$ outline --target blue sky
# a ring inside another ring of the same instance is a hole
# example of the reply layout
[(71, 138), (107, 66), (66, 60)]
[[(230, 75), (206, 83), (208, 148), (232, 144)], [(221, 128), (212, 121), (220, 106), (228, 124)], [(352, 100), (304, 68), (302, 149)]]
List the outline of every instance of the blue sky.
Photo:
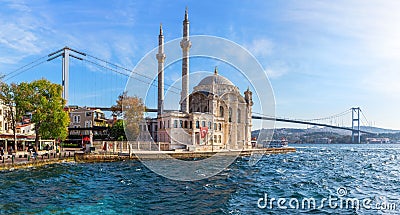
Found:
[[(213, 35), (231, 40), (248, 49), (258, 60), (268, 76), (274, 91), (276, 103), (276, 115), (297, 118), (317, 118), (341, 112), (354, 106), (360, 106), (371, 122), (375, 122), (376, 126), (399, 129), (400, 111), (400, 39), (400, 1), (394, 1), (264, 1), (148, 1), (36, 1), (0, 1), (0, 72), (6, 74), (29, 62), (66, 46), (85, 52), (125, 67), (132, 69), (144, 55), (156, 46), (159, 24), (163, 23), (166, 41), (181, 37), (184, 8), (188, 5), (191, 35)], [(125, 87), (126, 78), (95, 67), (87, 63), (71, 60), (71, 103), (82, 105), (86, 103), (107, 105), (113, 103), (117, 94)], [(60, 84), (61, 61), (58, 59), (39, 66), (8, 81), (19, 82), (45, 77)], [(100, 96), (94, 90), (99, 88), (108, 94)], [(215, 65), (207, 65), (204, 70), (212, 71)], [(99, 80), (94, 84), (93, 79)], [(286, 125), (292, 127), (298, 125)]]

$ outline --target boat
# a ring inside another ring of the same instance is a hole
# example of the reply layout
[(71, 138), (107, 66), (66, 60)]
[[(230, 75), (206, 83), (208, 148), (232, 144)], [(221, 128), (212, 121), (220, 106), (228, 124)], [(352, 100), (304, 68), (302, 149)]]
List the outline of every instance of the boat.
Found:
[(263, 141), (263, 146), (267, 148), (281, 148), (288, 147), (288, 140), (287, 142), (286, 138), (283, 138), (279, 140)]

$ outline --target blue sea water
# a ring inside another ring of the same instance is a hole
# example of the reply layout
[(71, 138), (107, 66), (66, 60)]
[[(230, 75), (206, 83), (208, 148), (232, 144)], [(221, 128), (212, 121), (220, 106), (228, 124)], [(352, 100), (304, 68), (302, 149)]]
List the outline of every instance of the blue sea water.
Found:
[[(338, 145), (295, 145), (297, 153), (266, 155), (254, 167), (248, 164), (248, 157), (238, 158), (233, 164), (216, 176), (203, 180), (191, 182), (184, 182), (167, 179), (154, 173), (138, 161), (127, 161), (111, 163), (80, 164), (70, 163), (52, 165), (33, 169), (9, 171), (0, 173), (0, 214), (400, 214), (400, 145)], [(351, 204), (345, 204), (348, 199), (358, 200), (360, 204), (356, 207)], [(316, 200), (316, 208), (305, 200)], [(271, 202), (272, 198), (281, 200), (280, 209), (276, 200)], [(361, 202), (370, 200), (368, 204)]]

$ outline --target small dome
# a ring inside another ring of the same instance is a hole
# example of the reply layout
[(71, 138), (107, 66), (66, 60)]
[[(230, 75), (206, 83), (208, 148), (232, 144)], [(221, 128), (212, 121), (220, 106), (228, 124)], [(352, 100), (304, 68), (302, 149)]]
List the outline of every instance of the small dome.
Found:
[(217, 74), (213, 74), (215, 75), (208, 76), (201, 80), (198, 86), (203, 85), (210, 85), (214, 84), (219, 85), (230, 85), (234, 86), (232, 82), (226, 78)]

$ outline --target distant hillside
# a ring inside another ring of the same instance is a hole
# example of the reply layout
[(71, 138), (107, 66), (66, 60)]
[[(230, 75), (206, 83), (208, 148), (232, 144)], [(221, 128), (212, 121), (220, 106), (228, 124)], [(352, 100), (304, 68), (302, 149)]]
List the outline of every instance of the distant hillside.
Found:
[[(259, 140), (274, 139), (278, 139), (285, 138), (291, 143), (323, 143), (327, 142), (332, 143), (351, 143), (351, 136), (352, 132), (347, 130), (336, 129), (325, 127), (321, 127), (315, 126), (310, 128), (304, 129), (283, 128), (275, 129), (266, 129), (256, 130), (252, 131), (252, 138), (255, 138)], [(389, 138), (392, 143), (400, 143), (400, 131), (375, 127), (361, 126), (360, 128), (361, 130), (379, 134), (380, 135), (368, 134), (363, 134), (361, 137), (364, 143), (368, 137), (372, 137)]]
[[(344, 130), (331, 128), (327, 127), (321, 127), (316, 126), (309, 128), (305, 129), (285, 128), (283, 128), (275, 129), (275, 132), (292, 133), (310, 133), (323, 132), (327, 132), (336, 133), (342, 135), (351, 135), (351, 131)], [(395, 130), (382, 128), (366, 126), (360, 126), (361, 130), (373, 133), (386, 134), (391, 134), (400, 133), (400, 130)], [(261, 130), (270, 132), (273, 130), (269, 129), (258, 129), (260, 130), (256, 130), (252, 131), (252, 136), (258, 136)]]
[(364, 126), (360, 126), (360, 128), (361, 130), (370, 132), (375, 133), (391, 133), (389, 134), (396, 133), (400, 133), (400, 130), (396, 130), (380, 128), (376, 127)]

